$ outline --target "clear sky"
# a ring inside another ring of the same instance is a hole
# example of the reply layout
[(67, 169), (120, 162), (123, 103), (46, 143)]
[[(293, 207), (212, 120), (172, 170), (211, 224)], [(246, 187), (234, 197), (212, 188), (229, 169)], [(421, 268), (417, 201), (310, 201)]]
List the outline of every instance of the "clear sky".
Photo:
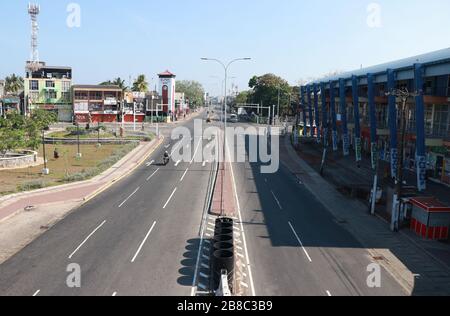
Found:
[[(94, 84), (120, 76), (127, 79), (144, 72), (151, 81), (157, 73), (168, 69), (178, 75), (178, 79), (192, 79), (200, 81), (208, 91), (214, 94), (219, 94), (223, 73), (219, 66), (200, 61), (200, 57), (212, 57), (227, 60), (239, 57), (251, 57), (253, 61), (236, 64), (230, 69), (230, 75), (241, 90), (246, 89), (250, 76), (272, 72), (295, 84), (301, 79), (320, 76), (334, 70), (350, 70), (394, 60), (444, 48), (450, 47), (450, 0), (316, 0), (312, 1), (296, 0), (178, 0), (166, 1), (144, 0), (113, 1), (101, 0), (35, 0), (41, 5), (39, 41), (40, 59), (50, 65), (73, 67), (75, 83)], [(30, 57), (30, 22), (27, 13), (27, 0), (4, 1), (0, 5), (0, 78), (12, 73), (23, 74), (25, 61)], [(67, 7), (72, 1), (81, 7), (81, 27), (70, 28), (67, 24)]]

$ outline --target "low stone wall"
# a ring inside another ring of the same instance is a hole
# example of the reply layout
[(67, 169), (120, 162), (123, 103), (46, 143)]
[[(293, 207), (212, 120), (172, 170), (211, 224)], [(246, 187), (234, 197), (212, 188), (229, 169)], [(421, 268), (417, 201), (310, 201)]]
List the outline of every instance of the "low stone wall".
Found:
[[(77, 144), (78, 140), (76, 138), (72, 139), (62, 138), (45, 138), (45, 143), (48, 144), (66, 144), (70, 145)], [(117, 144), (122, 145), (120, 144), (138, 143), (141, 141), (137, 140), (117, 139), (100, 139), (100, 143), (103, 144)], [(98, 140), (94, 138), (95, 139), (80, 139), (80, 144), (97, 144)]]
[(21, 153), (9, 153), (5, 155), (7, 156), (0, 156), (0, 170), (3, 169), (9, 169), (25, 167), (31, 165), (35, 164), (37, 161), (37, 152), (31, 151), (25, 151)]

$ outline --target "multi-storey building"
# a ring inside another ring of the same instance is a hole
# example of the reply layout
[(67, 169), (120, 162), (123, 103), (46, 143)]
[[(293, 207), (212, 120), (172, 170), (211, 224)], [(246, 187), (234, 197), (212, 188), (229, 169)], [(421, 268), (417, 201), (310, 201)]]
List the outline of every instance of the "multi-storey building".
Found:
[(123, 102), (123, 91), (119, 86), (111, 85), (72, 85), (73, 107), (73, 112), (75, 121), (80, 123), (109, 122), (116, 122), (121, 120), (121, 105)]
[[(345, 155), (350, 155), (352, 148), (358, 161), (366, 151), (374, 164), (379, 158), (391, 162), (392, 176), (396, 175), (398, 159), (403, 158), (407, 167), (417, 170), (418, 185), (419, 189), (425, 187), (427, 175), (450, 184), (450, 48), (377, 66), (353, 71), (322, 79), (301, 87), (301, 101), (302, 125), (314, 127), (303, 129), (321, 138), (325, 135), (332, 135), (331, 141), (335, 151), (340, 147)], [(400, 117), (401, 111), (406, 116), (406, 148), (404, 157), (399, 157), (398, 146), (400, 139)], [(401, 110), (402, 100), (392, 93), (399, 90), (410, 92), (405, 111)]]
[(27, 63), (26, 74), (24, 80), (24, 109), (26, 113), (38, 108), (55, 112), (58, 116), (58, 120), (68, 122), (72, 121), (72, 103), (70, 90), (72, 82), (72, 69), (69, 67), (60, 67), (48, 66), (42, 61), (37, 68), (30, 67)]

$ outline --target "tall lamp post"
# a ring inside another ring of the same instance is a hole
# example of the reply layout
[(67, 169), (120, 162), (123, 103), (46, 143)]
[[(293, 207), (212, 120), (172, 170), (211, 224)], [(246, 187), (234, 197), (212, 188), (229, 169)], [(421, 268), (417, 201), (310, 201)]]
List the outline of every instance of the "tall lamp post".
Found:
[(49, 175), (50, 172), (47, 165), (46, 147), (45, 146), (45, 132), (46, 131), (42, 130), (42, 138), (43, 150), (44, 168), (42, 171), (42, 174), (45, 175)]
[[(229, 67), (234, 63), (240, 61), (248, 61), (252, 59), (250, 58), (239, 58), (232, 60), (226, 64), (218, 59), (212, 58), (201, 58), (202, 61), (211, 61), (219, 63), (222, 66), (224, 70), (224, 87), (225, 89), (224, 94), (225, 98), (224, 103), (223, 117), (224, 123), (224, 132), (223, 151), (224, 163), (222, 166), (223, 173), (225, 169), (226, 146), (226, 129), (227, 99), (227, 89), (228, 71)], [(224, 177), (222, 177), (222, 198), (223, 196), (224, 184)], [(224, 211), (223, 204), (223, 198), (222, 199), (222, 216)]]

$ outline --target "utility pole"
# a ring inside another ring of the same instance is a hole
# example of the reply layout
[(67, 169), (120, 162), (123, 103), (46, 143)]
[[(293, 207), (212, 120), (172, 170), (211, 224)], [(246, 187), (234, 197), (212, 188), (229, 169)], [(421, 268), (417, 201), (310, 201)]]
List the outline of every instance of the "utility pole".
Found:
[(399, 152), (396, 184), (396, 188), (393, 200), (392, 213), (391, 226), (391, 230), (395, 232), (399, 231), (399, 221), (401, 202), (402, 197), (403, 193), (404, 169), (405, 146), (406, 140), (406, 129), (407, 125), (406, 120), (406, 116), (408, 108), (407, 106), (407, 102), (410, 97), (417, 96), (409, 92), (407, 88), (403, 89), (395, 89), (391, 91), (386, 94), (388, 96), (393, 95), (402, 100), (399, 106), (400, 122), (400, 133), (401, 135), (400, 140), (398, 143), (398, 154)]

